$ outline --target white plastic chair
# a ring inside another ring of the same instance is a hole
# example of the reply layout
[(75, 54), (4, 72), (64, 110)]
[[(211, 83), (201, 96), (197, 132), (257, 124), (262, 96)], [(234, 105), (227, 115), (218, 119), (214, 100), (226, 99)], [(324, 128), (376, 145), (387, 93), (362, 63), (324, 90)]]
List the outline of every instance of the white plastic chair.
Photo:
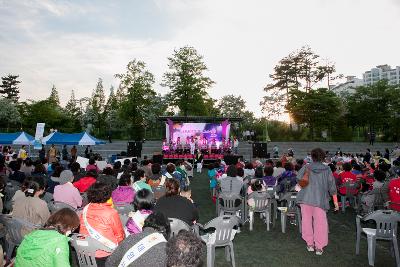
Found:
[(215, 247), (224, 247), (227, 261), (231, 261), (233, 267), (236, 267), (235, 262), (233, 242), (236, 232), (235, 228), (239, 225), (240, 221), (239, 217), (232, 215), (225, 215), (213, 219), (204, 226), (198, 224), (201, 229), (206, 230), (215, 229), (215, 231), (211, 233), (204, 235), (200, 236), (202, 240), (206, 243), (207, 251), (207, 267), (213, 267), (215, 259)]
[(355, 209), (359, 209), (360, 205), (360, 195), (359, 193), (355, 194), (354, 192), (358, 191), (360, 187), (359, 183), (355, 182), (356, 183), (349, 182), (345, 182), (341, 187), (347, 188), (346, 189), (346, 194), (344, 195), (340, 195), (342, 206), (342, 212), (345, 213), (346, 205), (346, 200), (348, 200), (352, 202), (353, 204), (353, 208)]
[(95, 258), (95, 254), (97, 250), (100, 250), (112, 253), (112, 250), (104, 245), (98, 241), (94, 239), (89, 236), (86, 236), (78, 234), (73, 234), (70, 241), (71, 245), (75, 250), (77, 254), (79, 266), (82, 267), (98, 267)]
[(23, 234), (24, 230), (34, 230), (40, 227), (39, 225), (36, 225), (24, 220), (18, 218), (12, 217), (6, 215), (2, 215), (1, 217), (0, 215), (0, 223), (2, 223), (3, 224), (7, 234), (8, 234), (8, 238), (6, 238), (7, 248), (6, 252), (7, 258), (7, 259), (11, 259), (13, 253), (16, 247), (19, 246), (25, 236)]
[(114, 207), (117, 211), (119, 214), (123, 215), (127, 215), (132, 211), (134, 211), (134, 206), (130, 204), (124, 203), (114, 203)]
[(252, 192), (248, 197), (248, 199), (253, 199), (255, 205), (253, 209), (251, 211), (249, 207), (249, 230), (252, 231), (253, 229), (254, 217), (254, 213), (260, 213), (261, 215), (265, 214), (265, 221), (267, 225), (267, 231), (270, 231), (271, 215), (271, 197), (267, 192), (259, 191), (255, 191), (257, 192)]
[(68, 208), (74, 211), (76, 211), (76, 209), (68, 204), (63, 202), (57, 201), (50, 201), (48, 204), (48, 206), (50, 213), (53, 213), (63, 208)]
[[(394, 249), (394, 253), (396, 260), (396, 266), (400, 266), (399, 253), (398, 249), (397, 236), (397, 225), (400, 220), (400, 214), (392, 210), (379, 210), (371, 213), (363, 217), (357, 214), (356, 221), (357, 228), (356, 251), (356, 255), (359, 255), (359, 250), (361, 235), (363, 233), (367, 234), (368, 250), (368, 260), (370, 266), (374, 266), (376, 246), (376, 240), (387, 240), (392, 241), (392, 253)], [(361, 221), (367, 221), (370, 220), (374, 220), (376, 223), (376, 228), (362, 228)]]
[(281, 200), (286, 200), (286, 206), (277, 208), (281, 213), (281, 227), (282, 233), (286, 233), (286, 231), (287, 219), (288, 215), (296, 217), (295, 218), (299, 228), (299, 230), (300, 234), (302, 230), (301, 227), (301, 212), (300, 207), (296, 204), (297, 198), (297, 192), (287, 192), (282, 198), (281, 196)]
[(176, 235), (182, 230), (192, 231), (192, 228), (185, 222), (179, 219), (175, 218), (168, 218), (169, 222), (170, 222), (171, 234), (170, 236), (171, 238)]

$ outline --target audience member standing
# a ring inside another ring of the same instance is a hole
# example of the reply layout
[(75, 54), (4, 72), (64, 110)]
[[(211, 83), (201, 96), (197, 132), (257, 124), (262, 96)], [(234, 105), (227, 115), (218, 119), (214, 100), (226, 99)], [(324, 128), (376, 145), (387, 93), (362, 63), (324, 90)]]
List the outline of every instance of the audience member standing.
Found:
[(335, 211), (339, 209), (337, 198), (336, 187), (335, 181), (331, 171), (330, 167), (323, 164), (325, 157), (325, 152), (319, 148), (311, 150), (312, 163), (304, 166), (299, 172), (297, 177), (300, 180), (308, 181), (301, 190), (297, 193), (297, 201), (300, 205), (301, 209), (302, 223), (302, 237), (306, 242), (307, 246), (307, 250), (311, 252), (316, 251), (316, 255), (322, 255), (324, 247), (328, 245), (328, 225), (326, 212), (330, 209), (329, 199), (332, 195), (335, 208)]

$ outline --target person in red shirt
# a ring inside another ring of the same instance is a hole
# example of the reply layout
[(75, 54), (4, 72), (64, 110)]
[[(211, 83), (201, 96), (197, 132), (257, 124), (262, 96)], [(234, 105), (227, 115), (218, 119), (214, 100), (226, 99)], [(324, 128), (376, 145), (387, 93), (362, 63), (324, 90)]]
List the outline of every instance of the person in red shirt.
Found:
[(72, 184), (78, 189), (80, 193), (83, 193), (87, 191), (89, 187), (95, 183), (96, 181), (97, 176), (97, 172), (95, 170), (91, 170), (86, 173), (86, 175), (77, 181)]
[(388, 189), (389, 191), (390, 209), (397, 211), (400, 211), (400, 177), (393, 179), (389, 182)]
[[(344, 185), (344, 183), (349, 182), (353, 183), (357, 182), (357, 176), (353, 173), (351, 172), (352, 168), (351, 164), (347, 162), (343, 164), (343, 169), (344, 171), (339, 174), (339, 182), (340, 180), (339, 193), (342, 195), (346, 195), (346, 189)], [(354, 192), (352, 193), (356, 194), (359, 192)]]

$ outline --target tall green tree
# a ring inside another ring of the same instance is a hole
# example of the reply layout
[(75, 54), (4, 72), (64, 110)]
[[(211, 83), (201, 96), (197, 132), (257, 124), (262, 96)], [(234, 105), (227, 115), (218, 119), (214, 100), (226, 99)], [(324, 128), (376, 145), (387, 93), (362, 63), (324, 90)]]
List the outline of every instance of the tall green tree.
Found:
[(21, 122), (21, 116), (16, 104), (15, 103), (12, 99), (5, 98), (1, 98), (0, 101), (0, 127), (4, 127), (8, 128), (11, 126)]
[(20, 75), (14, 75), (8, 74), (10, 75), (0, 78), (2, 79), (2, 83), (0, 86), (0, 94), (4, 95), (4, 97), (11, 100), (15, 102), (18, 102), (19, 98), (19, 93), (20, 93), (18, 85), (18, 84), (22, 82), (18, 80), (19, 76)]
[(118, 104), (118, 100), (116, 95), (114, 92), (114, 88), (112, 85), (110, 88), (110, 93), (107, 100), (105, 107), (104, 117), (108, 128), (109, 133), (110, 132), (115, 129), (117, 129), (120, 125), (122, 126), (118, 117), (118, 108), (119, 110)]
[(28, 128), (34, 129), (37, 122), (42, 122), (46, 123), (46, 127), (55, 128), (62, 131), (65, 130), (69, 130), (70, 124), (70, 119), (65, 111), (58, 107), (54, 106), (54, 102), (49, 99), (44, 100), (36, 101), (31, 100), (25, 104), (25, 109), (24, 107), (25, 112), (23, 120), (24, 120), (24, 125)]
[(308, 92), (297, 90), (292, 90), (290, 93), (289, 100), (285, 106), (294, 122), (308, 126), (310, 129), (311, 139), (314, 139), (314, 133), (318, 130), (324, 130), (326, 129), (331, 130), (332, 127), (338, 119), (342, 118), (343, 111), (340, 99), (331, 91), (325, 88), (319, 88), (321, 89), (312, 90)]
[(309, 46), (305, 46), (293, 52), (281, 59), (274, 68), (274, 72), (270, 76), (272, 83), (268, 84), (264, 89), (266, 94), (260, 104), (267, 118), (277, 118), (285, 111), (284, 108), (290, 100), (291, 92), (303, 91), (308, 92), (312, 90), (316, 86), (320, 86), (325, 79), (329, 90), (330, 82), (342, 76), (343, 75), (336, 75), (335, 65), (326, 61), (322, 62), (319, 55), (314, 52)]
[(82, 117), (81, 111), (78, 105), (78, 101), (75, 96), (74, 89), (73, 91), (72, 89), (70, 98), (65, 107), (65, 110), (68, 117), (70, 118), (71, 122), (71, 129), (72, 127), (74, 131), (80, 131), (81, 129), (81, 115)]
[(59, 95), (57, 88), (53, 84), (51, 91), (49, 98), (48, 96), (49, 103), (53, 105), (54, 106), (60, 107), (58, 106), (60, 106), (60, 102)]
[(180, 114), (185, 116), (190, 115), (210, 115), (210, 97), (207, 91), (215, 82), (205, 75), (207, 67), (203, 60), (203, 56), (199, 55), (195, 48), (188, 46), (186, 46), (174, 51), (173, 56), (168, 58), (169, 62), (168, 66), (169, 70), (163, 75), (163, 80), (161, 85), (165, 87), (169, 87), (170, 91), (168, 95), (168, 98), (172, 106), (179, 108)]
[(103, 84), (103, 82), (101, 78), (99, 78), (95, 89), (93, 90), (89, 105), (90, 105), (90, 109), (92, 112), (92, 117), (93, 121), (92, 122), (98, 131), (100, 132), (103, 124), (104, 119), (105, 103), (105, 94)]
[(346, 116), (349, 124), (355, 127), (366, 127), (368, 131), (374, 130), (375, 131), (383, 130), (387, 131), (389, 128), (398, 127), (395, 125), (399, 122), (400, 96), (400, 88), (388, 84), (387, 80), (383, 80), (369, 86), (362, 86), (355, 88), (355, 93), (346, 95), (344, 98), (346, 105)]
[(151, 104), (156, 94), (152, 87), (155, 81), (152, 73), (148, 71), (144, 62), (135, 59), (128, 63), (126, 72), (122, 74), (117, 74), (114, 76), (120, 80), (120, 95), (124, 97), (120, 105), (120, 118), (127, 122), (127, 125), (129, 129), (130, 137), (138, 140), (143, 138), (144, 134), (145, 119), (147, 115), (146, 110)]
[(226, 117), (243, 117), (243, 116), (246, 111), (246, 102), (240, 95), (236, 96), (232, 94), (228, 95), (226, 95), (221, 98), (218, 102), (217, 109), (218, 109), (221, 116)]

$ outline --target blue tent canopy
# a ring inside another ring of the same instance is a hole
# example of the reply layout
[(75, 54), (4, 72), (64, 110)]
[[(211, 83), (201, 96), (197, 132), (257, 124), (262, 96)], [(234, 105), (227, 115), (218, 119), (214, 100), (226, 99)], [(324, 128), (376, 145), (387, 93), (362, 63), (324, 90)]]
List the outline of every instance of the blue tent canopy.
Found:
[(105, 141), (96, 138), (92, 136), (85, 132), (69, 134), (56, 132), (50, 135), (53, 135), (49, 138), (45, 137), (43, 143), (46, 144), (53, 144), (72, 145), (94, 145), (105, 144)]
[(0, 133), (0, 144), (5, 144), (24, 145), (29, 145), (33, 144), (34, 140), (34, 137), (24, 132), (18, 132), (14, 133)]

